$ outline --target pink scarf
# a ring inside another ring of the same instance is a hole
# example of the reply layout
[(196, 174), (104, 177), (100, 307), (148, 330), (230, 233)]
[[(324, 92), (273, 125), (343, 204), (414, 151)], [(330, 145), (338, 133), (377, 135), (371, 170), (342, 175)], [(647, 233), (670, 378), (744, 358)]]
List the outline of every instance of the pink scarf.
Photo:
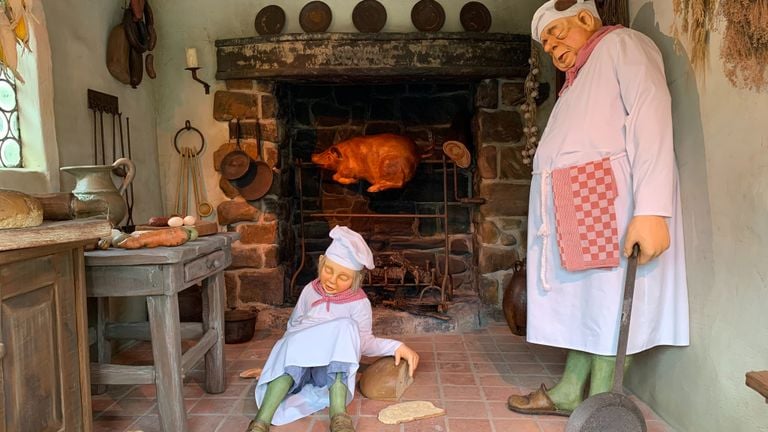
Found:
[(568, 87), (572, 85), (576, 78), (580, 70), (584, 65), (599, 42), (609, 33), (624, 27), (621, 25), (616, 25), (612, 26), (604, 26), (597, 30), (580, 50), (577, 55), (576, 61), (573, 67), (566, 71), (566, 80), (559, 94), (562, 95)]
[(326, 310), (329, 311), (331, 303), (338, 304), (350, 303), (359, 300), (367, 298), (367, 297), (363, 289), (359, 288), (355, 289), (350, 289), (339, 294), (333, 295), (329, 295), (323, 288), (318, 278), (312, 281), (312, 286), (315, 292), (322, 297), (311, 304), (311, 307), (324, 303), (326, 304)]

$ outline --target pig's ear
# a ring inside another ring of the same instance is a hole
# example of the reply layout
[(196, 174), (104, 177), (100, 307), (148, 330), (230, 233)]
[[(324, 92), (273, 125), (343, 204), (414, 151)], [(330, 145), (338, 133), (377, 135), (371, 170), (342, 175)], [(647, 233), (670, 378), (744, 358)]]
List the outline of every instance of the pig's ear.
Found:
[(335, 147), (331, 147), (330, 150), (331, 154), (338, 159), (342, 159), (342, 154), (338, 148), (334, 146)]

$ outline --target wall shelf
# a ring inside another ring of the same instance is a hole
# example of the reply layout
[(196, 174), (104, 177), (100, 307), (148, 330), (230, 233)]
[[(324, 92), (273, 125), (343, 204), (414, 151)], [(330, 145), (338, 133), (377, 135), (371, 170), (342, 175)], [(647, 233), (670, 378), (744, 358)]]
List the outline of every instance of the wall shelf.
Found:
[(754, 371), (746, 373), (746, 385), (756, 391), (760, 394), (766, 399), (766, 403), (768, 403), (768, 370), (764, 371)]
[(494, 33), (439, 32), (435, 33), (414, 32), (410, 33), (302, 33), (219, 40), (215, 42), (217, 54), (217, 67), (216, 78), (220, 80), (247, 79), (310, 82), (383, 82), (404, 79), (476, 80), (499, 77), (525, 77), (529, 70), (530, 38), (526, 35)]

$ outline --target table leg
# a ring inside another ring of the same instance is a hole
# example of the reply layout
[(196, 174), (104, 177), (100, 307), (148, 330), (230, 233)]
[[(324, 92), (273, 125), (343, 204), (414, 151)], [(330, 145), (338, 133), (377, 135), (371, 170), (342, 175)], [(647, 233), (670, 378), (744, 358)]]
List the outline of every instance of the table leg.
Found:
[[(96, 309), (97, 314), (96, 321), (96, 340), (97, 362), (103, 364), (109, 364), (111, 361), (111, 355), (112, 347), (111, 342), (105, 336), (105, 331), (109, 310), (109, 297), (100, 297), (96, 299)], [(107, 390), (107, 386), (103, 384), (95, 384), (92, 386), (93, 390), (93, 394), (104, 394)]]
[(147, 296), (147, 302), (156, 377), (155, 381), (160, 422), (164, 432), (187, 432), (187, 423), (183, 393), (183, 381), (181, 371), (181, 345), (179, 321), (178, 300), (177, 294)]
[(203, 306), (203, 333), (211, 329), (217, 331), (217, 341), (208, 351), (205, 356), (205, 388), (208, 393), (222, 393), (226, 388), (226, 382), (224, 348), (224, 317), (225, 285), (223, 272), (220, 272), (206, 279), (202, 292)]

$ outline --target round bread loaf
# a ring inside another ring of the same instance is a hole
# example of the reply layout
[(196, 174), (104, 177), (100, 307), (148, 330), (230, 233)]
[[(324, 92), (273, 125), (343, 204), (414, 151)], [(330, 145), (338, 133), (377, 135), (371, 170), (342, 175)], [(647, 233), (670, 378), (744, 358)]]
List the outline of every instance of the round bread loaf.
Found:
[(379, 359), (365, 369), (359, 382), (360, 392), (367, 398), (376, 400), (395, 401), (399, 400), (405, 390), (412, 384), (413, 380), (408, 374), (408, 362), (402, 359), (397, 367), (393, 356), (387, 356)]
[(16, 191), (0, 189), (0, 229), (31, 227), (40, 225), (43, 221), (43, 207), (39, 200), (29, 195)]

